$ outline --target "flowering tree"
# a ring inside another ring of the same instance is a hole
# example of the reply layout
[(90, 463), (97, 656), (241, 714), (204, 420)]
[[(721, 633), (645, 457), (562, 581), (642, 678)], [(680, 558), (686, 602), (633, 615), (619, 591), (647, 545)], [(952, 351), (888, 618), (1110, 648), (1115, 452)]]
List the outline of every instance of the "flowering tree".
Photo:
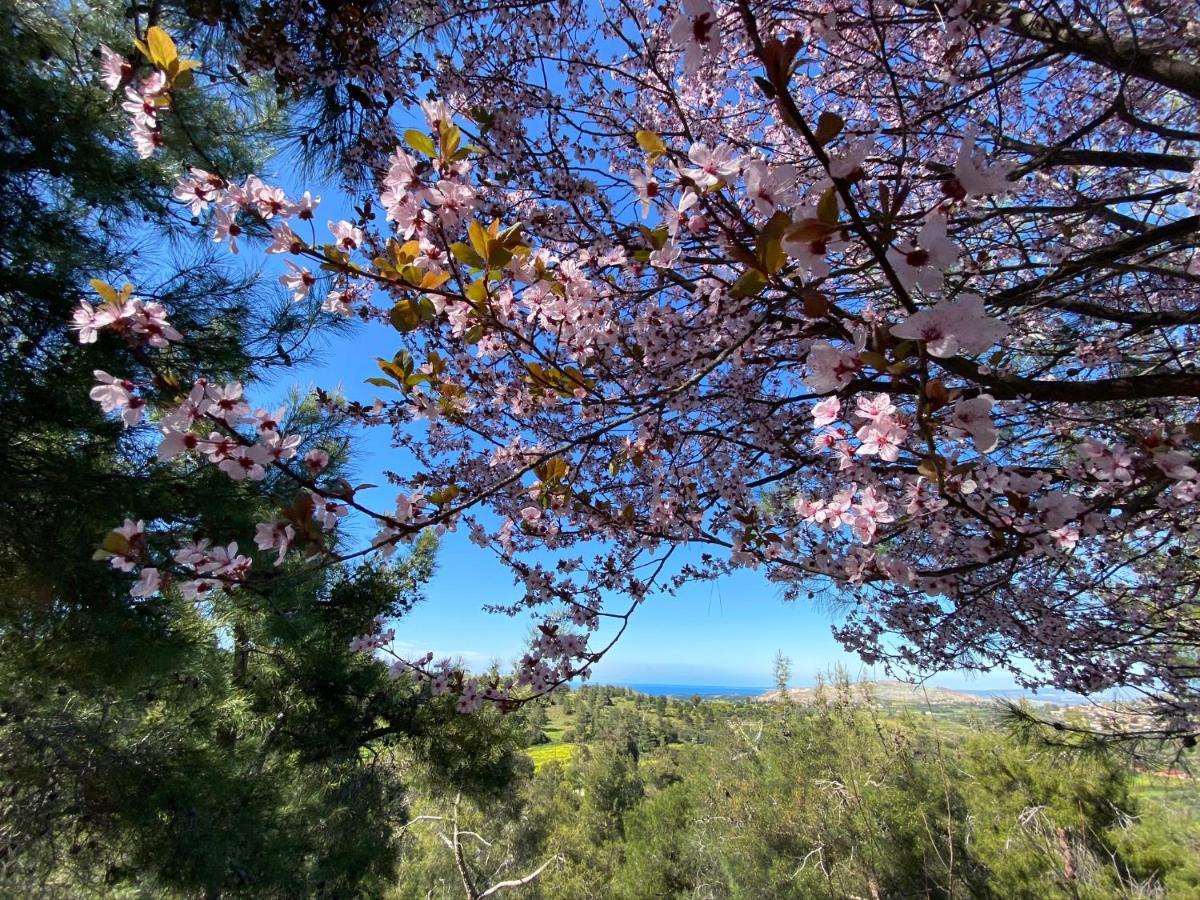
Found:
[[(1196, 3), (1044, 2), (686, 2), (676, 10), (645, 3), (370, 5), (334, 19), (309, 0), (280, 0), (240, 23), (245, 65), (313, 103), (315, 128), (301, 139), (335, 166), (358, 201), (356, 220), (325, 221), (312, 194), (296, 197), (258, 178), (235, 183), (197, 158), (180, 158), (176, 197), (231, 253), (252, 242), (285, 261), (281, 281), (298, 297), (320, 294), (326, 311), (396, 329), (397, 354), (379, 362), (378, 399), (343, 404), (362, 426), (387, 428), (414, 475), (395, 477), (395, 505), (371, 509), (350, 485), (322, 478), (324, 459), (281, 432), (266, 410), (253, 415), (239, 388), (199, 382), (176, 398), (101, 372), (93, 397), (131, 426), (156, 407), (163, 455), (206, 458), (233, 478), (259, 479), (272, 468), (305, 488), (304, 499), (258, 527), (261, 552), (335, 560), (327, 534), (352, 510), (379, 524), (368, 552), (386, 554), (424, 529), (463, 526), (510, 565), (524, 592), (516, 606), (540, 618), (538, 637), (511, 680), (477, 680), (429, 658), (395, 660), (470, 711), (488, 700), (511, 705), (518, 683), (539, 692), (587, 670), (609, 646), (589, 639), (608, 618), (619, 626), (653, 590), (759, 567), (793, 599), (834, 590), (847, 608), (837, 636), (866, 660), (906, 668), (1009, 668), (1020, 682), (1091, 693), (1122, 685), (1153, 699), (1166, 732), (1194, 741), (1200, 705), (1197, 683), (1197, 374), (1200, 74)], [(105, 50), (103, 78), (123, 96), (138, 152), (155, 154), (179, 96), (235, 89), (233, 80), (182, 58), (165, 32), (153, 26), (127, 58)], [(119, 529), (105, 552), (148, 593), (171, 581), (189, 597), (235, 588), (263, 565), (229, 547), (193, 544), (156, 557)], [(79, 340), (118, 328), (144, 357), (178, 336), (153, 306), (99, 284), (103, 305), (79, 309)], [(680, 567), (670, 557), (685, 544), (705, 551)], [(364, 651), (388, 644), (382, 632), (357, 640)]]

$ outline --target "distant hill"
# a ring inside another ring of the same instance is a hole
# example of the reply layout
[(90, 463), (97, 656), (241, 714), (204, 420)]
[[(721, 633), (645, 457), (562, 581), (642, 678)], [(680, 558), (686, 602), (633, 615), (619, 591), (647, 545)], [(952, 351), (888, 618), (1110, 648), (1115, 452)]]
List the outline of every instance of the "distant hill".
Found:
[[(859, 681), (852, 685), (852, 696), (855, 702), (863, 703), (869, 701), (885, 705), (892, 704), (942, 705), (955, 704), (987, 705), (994, 701), (993, 697), (948, 689), (943, 687), (914, 685), (894, 680)], [(813, 703), (817, 693), (817, 688), (790, 688), (787, 693), (792, 702), (802, 704)], [(783, 701), (783, 694), (776, 689), (756, 697), (757, 701), (770, 703)], [(824, 689), (826, 697), (832, 698), (835, 690), (827, 685)]]

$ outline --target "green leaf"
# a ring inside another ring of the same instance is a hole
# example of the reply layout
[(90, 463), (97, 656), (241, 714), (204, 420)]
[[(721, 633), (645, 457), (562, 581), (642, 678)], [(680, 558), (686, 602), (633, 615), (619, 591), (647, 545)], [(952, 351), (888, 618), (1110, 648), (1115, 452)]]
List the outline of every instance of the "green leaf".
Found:
[(477, 254), (473, 248), (462, 242), (456, 242), (451, 245), (450, 249), (455, 258), (464, 264), (473, 268), (482, 269), (486, 267), (485, 261)]
[(735, 297), (748, 297), (757, 295), (766, 287), (767, 281), (763, 274), (755, 269), (749, 269), (733, 284), (732, 292)]
[(432, 158), (437, 154), (432, 140), (428, 134), (414, 129), (409, 129), (404, 132), (404, 140), (410, 147), (416, 151)]
[(833, 226), (837, 224), (840, 210), (839, 199), (836, 188), (830, 187), (823, 194), (818, 204), (817, 212), (818, 218), (822, 223)]
[(819, 117), (815, 134), (817, 141), (823, 145), (827, 145), (839, 135), (846, 124), (844, 119), (836, 113), (826, 111), (821, 113)]

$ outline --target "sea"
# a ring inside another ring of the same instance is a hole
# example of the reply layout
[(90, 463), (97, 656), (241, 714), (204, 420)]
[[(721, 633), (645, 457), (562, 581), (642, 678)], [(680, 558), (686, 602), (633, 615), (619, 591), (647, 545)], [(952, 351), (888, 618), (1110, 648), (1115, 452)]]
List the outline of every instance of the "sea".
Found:
[(770, 686), (703, 685), (685, 684), (671, 684), (628, 682), (612, 682), (613, 686), (628, 688), (640, 693), (655, 696), (665, 696), (675, 698), (687, 698), (696, 695), (706, 698), (754, 698), (774, 689)]
[[(706, 699), (747, 699), (757, 697), (776, 689), (773, 685), (748, 686), (742, 685), (706, 685), (632, 682), (611, 682), (612, 686), (627, 688), (646, 695), (686, 699), (696, 695)], [(1047, 689), (1035, 692), (1019, 689), (984, 689), (954, 688), (958, 691), (988, 698), (1012, 700), (1026, 699), (1031, 701), (1061, 705), (1074, 705), (1088, 702), (1088, 698), (1061, 690)], [(1111, 701), (1121, 699), (1116, 693), (1110, 692), (1092, 698), (1096, 700)]]

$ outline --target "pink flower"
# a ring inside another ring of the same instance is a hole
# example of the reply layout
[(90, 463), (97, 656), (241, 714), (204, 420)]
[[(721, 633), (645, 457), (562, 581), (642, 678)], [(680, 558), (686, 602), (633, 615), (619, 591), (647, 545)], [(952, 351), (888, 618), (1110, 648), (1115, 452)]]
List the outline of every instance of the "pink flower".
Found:
[(819, 341), (812, 345), (807, 358), (807, 364), (811, 373), (803, 380), (815, 393), (826, 393), (842, 389), (848, 385), (858, 368), (857, 358), (837, 349), (827, 342)]
[(476, 202), (475, 192), (470, 186), (453, 180), (443, 179), (429, 192), (429, 202), (436, 207), (441, 223), (447, 228), (456, 226), (465, 214), (474, 209)]
[(278, 281), (292, 292), (292, 301), (298, 301), (304, 298), (316, 282), (315, 276), (306, 268), (295, 265), (292, 261), (286, 259), (284, 263), (291, 271), (280, 277)]
[(930, 308), (918, 312), (890, 330), (893, 335), (900, 338), (925, 342), (927, 351), (935, 357), (946, 358), (953, 356), (960, 351), (972, 355), (980, 353), (992, 346), (1007, 334), (1009, 329), (1005, 323), (988, 317), (981, 298), (973, 294), (963, 294), (957, 301), (943, 301)]
[(790, 207), (796, 201), (795, 190), (797, 171), (793, 165), (770, 165), (762, 160), (754, 159), (748, 163), (744, 176), (747, 195), (758, 212), (765, 216), (771, 216), (777, 209)]
[(162, 427), (161, 432), (164, 437), (157, 450), (157, 456), (160, 460), (167, 461), (177, 456), (181, 453), (196, 450), (200, 443), (200, 437), (191, 431), (178, 431), (168, 427)]
[(671, 268), (677, 261), (681, 253), (681, 248), (672, 241), (668, 241), (664, 246), (651, 252), (648, 261), (650, 265), (659, 268)]
[(282, 188), (269, 186), (263, 183), (258, 179), (254, 179), (253, 189), (247, 189), (247, 197), (254, 205), (258, 213), (265, 219), (269, 219), (279, 215), (288, 215), (292, 207), (287, 198)]
[(958, 259), (959, 249), (947, 236), (945, 215), (934, 213), (927, 218), (915, 241), (902, 243), (887, 251), (887, 257), (904, 287), (910, 291), (917, 285), (929, 293), (940, 292), (944, 279), (944, 272)]
[(275, 565), (278, 566), (282, 564), (295, 536), (294, 528), (285, 522), (257, 523), (255, 541), (258, 549), (265, 551), (274, 549), (278, 551)]
[(973, 398), (956, 401), (950, 418), (953, 424), (970, 435), (979, 453), (986, 453), (992, 451), (998, 442), (999, 433), (992, 421), (991, 412), (995, 401), (990, 395), (981, 394)]
[(242, 233), (242, 228), (236, 223), (236, 210), (220, 206), (216, 211), (214, 218), (213, 242), (227, 242), (231, 253), (237, 254), (237, 239)]
[(201, 602), (206, 599), (217, 586), (216, 582), (209, 579), (196, 579), (183, 582), (180, 586), (180, 592), (184, 599), (194, 602)]
[(970, 126), (964, 135), (954, 169), (955, 177), (947, 186), (947, 193), (960, 199), (971, 197), (979, 197), (1004, 192), (1013, 187), (1008, 177), (1013, 167), (1010, 163), (988, 165), (985, 160), (977, 156), (974, 151), (978, 129), (974, 126)]
[(161, 348), (168, 346), (168, 341), (182, 341), (182, 335), (167, 321), (165, 308), (161, 304), (154, 302), (146, 303), (137, 300), (133, 306), (132, 327), (133, 332), (143, 336), (144, 341), (152, 347)]
[(133, 75), (134, 67), (121, 56), (102, 43), (99, 48), (101, 56), (101, 80), (111, 91), (116, 91), (126, 79)]
[(304, 249), (306, 245), (285, 222), (272, 229), (272, 241), (263, 251), (269, 254), (298, 253)]
[(896, 411), (890, 396), (884, 393), (880, 393), (870, 397), (863, 395), (857, 396), (855, 413), (858, 417), (867, 419), (876, 422), (887, 419)]
[(841, 410), (841, 402), (837, 396), (831, 396), (814, 405), (811, 411), (815, 427), (825, 427), (838, 420)]
[(676, 18), (670, 31), (671, 42), (684, 50), (684, 71), (687, 76), (694, 76), (706, 60), (714, 57), (720, 46), (720, 31), (715, 12), (709, 0), (683, 0), (682, 15)]
[(873, 133), (860, 138), (850, 144), (841, 155), (831, 160), (829, 168), (830, 175), (835, 178), (847, 179), (860, 172), (868, 154), (874, 147), (878, 135)]
[(889, 417), (884, 417), (878, 420), (871, 421), (858, 429), (856, 435), (861, 442), (854, 454), (861, 456), (878, 455), (881, 460), (892, 462), (897, 460), (899, 451), (907, 437), (907, 429), (896, 420)]
[(483, 699), (477, 683), (474, 679), (470, 679), (464, 685), (462, 691), (456, 704), (457, 711), (461, 713), (469, 713), (478, 711), (482, 707)]
[(73, 313), (73, 320), (69, 327), (79, 332), (79, 343), (84, 344), (96, 342), (98, 335), (98, 330), (112, 323), (114, 319), (113, 314), (106, 304), (97, 310), (88, 301), (81, 301), (79, 306)]
[(348, 507), (327, 498), (317, 498), (314, 509), (314, 517), (324, 529), (330, 530), (336, 527), (339, 519), (348, 515), (349, 511)]
[(440, 99), (432, 99), (420, 102), (423, 112), (430, 129), (438, 133), (444, 125), (452, 125), (453, 112), (447, 103)]
[(250, 406), (242, 400), (243, 386), (239, 381), (224, 386), (209, 385), (207, 389), (207, 395), (212, 404), (208, 412), (231, 426), (236, 426), (247, 420), (250, 415)]
[(270, 461), (270, 456), (261, 445), (257, 444), (249, 447), (238, 446), (219, 462), (218, 468), (235, 481), (245, 480), (258, 481), (263, 479), (266, 474), (264, 465)]
[(256, 421), (256, 431), (261, 435), (276, 435), (281, 421), (286, 414), (287, 406), (279, 408), (273, 412), (263, 409), (259, 409), (253, 414)]
[(143, 418), (145, 400), (132, 394), (135, 387), (133, 382), (117, 378), (101, 370), (93, 370), (98, 384), (90, 390), (89, 396), (98, 403), (104, 413), (120, 411), (122, 423), (127, 427), (138, 424)]
[(336, 223), (331, 220), (326, 224), (335, 240), (336, 245), (341, 251), (351, 252), (357, 249), (362, 245), (364, 238), (362, 230), (345, 220), (340, 220)]
[(649, 211), (660, 191), (659, 180), (647, 169), (644, 173), (636, 172), (630, 176), (636, 193), (640, 201), (642, 218), (648, 217)]
[(263, 437), (262, 445), (268, 454), (271, 461), (278, 462), (289, 460), (297, 455), (297, 448), (301, 442), (301, 435), (282, 435), (278, 432), (270, 432)]
[(305, 191), (302, 197), (290, 208), (290, 213), (302, 221), (313, 221), (315, 211), (321, 201), (320, 197), (313, 198), (309, 192)]
[(199, 216), (217, 197), (224, 184), (223, 180), (217, 176), (198, 168), (192, 167), (189, 175), (179, 179), (172, 195), (181, 202), (188, 204), (193, 216)]
[(304, 458), (304, 462), (310, 473), (315, 476), (329, 466), (330, 459), (328, 453), (322, 450), (315, 449), (307, 452)]
[(159, 570), (153, 567), (146, 567), (141, 572), (138, 579), (130, 589), (130, 596), (137, 598), (142, 598), (150, 596), (158, 592), (162, 585), (162, 579)]
[(131, 127), (130, 135), (139, 158), (148, 159), (159, 149), (163, 146), (163, 138), (159, 131), (140, 122), (134, 122)]
[(701, 189), (711, 188), (737, 174), (739, 167), (733, 147), (725, 143), (711, 150), (704, 142), (698, 142), (689, 149), (688, 158), (695, 165), (681, 170), (681, 174), (689, 178)]
[(1179, 480), (1189, 480), (1197, 477), (1197, 471), (1192, 464), (1196, 461), (1188, 454), (1177, 450), (1161, 450), (1153, 455), (1153, 460), (1158, 469), (1169, 478)]

